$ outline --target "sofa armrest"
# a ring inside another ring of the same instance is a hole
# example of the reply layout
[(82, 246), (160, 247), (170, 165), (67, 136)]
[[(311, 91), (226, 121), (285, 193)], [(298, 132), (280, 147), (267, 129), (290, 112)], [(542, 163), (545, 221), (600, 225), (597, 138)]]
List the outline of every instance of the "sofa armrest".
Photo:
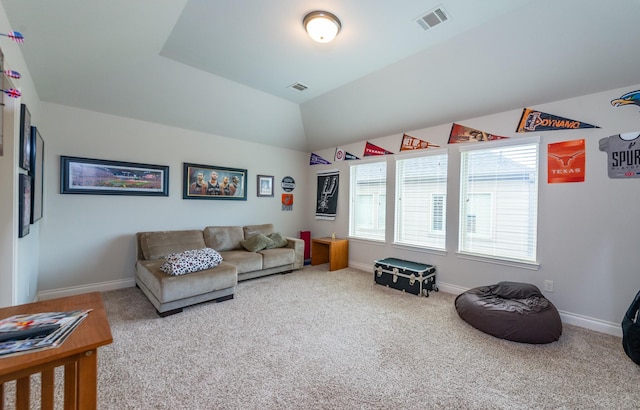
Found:
[(294, 269), (302, 269), (304, 265), (304, 240), (298, 238), (286, 237), (288, 243), (286, 248), (290, 248), (294, 249), (295, 255), (294, 265)]

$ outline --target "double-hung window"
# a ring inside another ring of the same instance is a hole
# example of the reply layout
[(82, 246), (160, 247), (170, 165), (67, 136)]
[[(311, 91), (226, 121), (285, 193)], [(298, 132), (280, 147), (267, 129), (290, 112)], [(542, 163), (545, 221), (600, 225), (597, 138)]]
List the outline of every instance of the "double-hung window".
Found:
[(386, 160), (381, 162), (364, 163), (350, 166), (350, 196), (349, 219), (349, 236), (356, 238), (385, 241), (386, 189)]
[(490, 142), (479, 144), (467, 144), (460, 148), (461, 154), (459, 236), (459, 253), (492, 258), (511, 260), (526, 263), (536, 263), (538, 190), (539, 138), (525, 138), (527, 140)]
[(404, 156), (396, 160), (396, 198), (395, 235), (394, 242), (399, 244), (444, 250), (446, 234), (447, 166), (448, 162), (447, 151), (438, 150), (431, 153), (408, 157)]

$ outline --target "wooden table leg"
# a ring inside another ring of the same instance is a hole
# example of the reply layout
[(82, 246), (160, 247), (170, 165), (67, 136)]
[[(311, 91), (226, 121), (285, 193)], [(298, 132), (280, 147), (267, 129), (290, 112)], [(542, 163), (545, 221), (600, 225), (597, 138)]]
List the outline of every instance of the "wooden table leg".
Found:
[(77, 383), (78, 403), (80, 409), (95, 410), (97, 407), (97, 350), (92, 350), (85, 352), (84, 356), (80, 357), (77, 362)]
[(16, 410), (30, 410), (30, 376), (26, 376), (21, 378), (17, 380), (16, 385)]
[(54, 368), (42, 371), (41, 374), (41, 410), (54, 410), (54, 390), (55, 386), (54, 381)]
[(0, 386), (0, 410), (4, 410), (4, 383), (1, 383)]
[(77, 409), (77, 376), (76, 361), (65, 365), (64, 370), (64, 410), (73, 410)]

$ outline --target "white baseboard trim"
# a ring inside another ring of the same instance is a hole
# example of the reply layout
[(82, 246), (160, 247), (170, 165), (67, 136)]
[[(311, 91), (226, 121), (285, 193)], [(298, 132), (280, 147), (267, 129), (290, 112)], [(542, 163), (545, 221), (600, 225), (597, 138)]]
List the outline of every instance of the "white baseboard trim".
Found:
[(127, 279), (104, 282), (94, 284), (78, 286), (67, 288), (62, 288), (38, 292), (37, 297), (36, 295), (37, 300), (46, 300), (56, 298), (76, 295), (85, 293), (96, 292), (96, 291), (100, 292), (125, 288), (131, 287), (135, 286), (135, 279), (133, 278)]
[[(560, 316), (563, 323), (580, 327), (615, 336), (622, 337), (622, 333), (621, 324), (610, 322), (573, 313), (564, 311), (559, 311)], [(436, 277), (436, 283), (439, 290), (448, 293), (455, 295), (461, 294), (469, 289), (455, 285), (438, 281)], [(349, 262), (349, 267), (365, 271), (370, 271), (373, 275), (373, 266), (361, 263)]]

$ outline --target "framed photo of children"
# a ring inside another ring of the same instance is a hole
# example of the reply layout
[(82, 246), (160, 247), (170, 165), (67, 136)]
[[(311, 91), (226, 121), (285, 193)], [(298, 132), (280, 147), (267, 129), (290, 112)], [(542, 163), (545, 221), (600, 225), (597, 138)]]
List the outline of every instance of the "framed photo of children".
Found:
[(274, 176), (258, 175), (257, 178), (257, 197), (274, 197)]
[(234, 200), (247, 201), (247, 169), (241, 169), (188, 163), (184, 163), (183, 176), (183, 199), (204, 199), (227, 200)]

